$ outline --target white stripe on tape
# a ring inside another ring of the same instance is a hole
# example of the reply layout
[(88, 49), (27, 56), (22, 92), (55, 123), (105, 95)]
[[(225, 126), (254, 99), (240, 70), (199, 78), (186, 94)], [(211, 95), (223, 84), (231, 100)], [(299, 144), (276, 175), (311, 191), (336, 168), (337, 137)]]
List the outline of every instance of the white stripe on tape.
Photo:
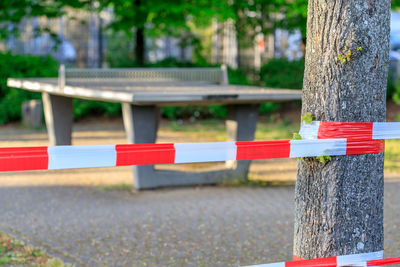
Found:
[(382, 259), (383, 257), (383, 251), (379, 251), (375, 252), (358, 254), (347, 255), (341, 256), (337, 256), (337, 266), (345, 266), (357, 264), (368, 261)]
[(178, 143), (174, 144), (175, 150), (175, 163), (205, 162), (219, 161), (236, 160), (236, 152), (237, 148), (234, 142), (216, 142), (214, 143)]
[(396, 122), (374, 122), (373, 125), (373, 131), (372, 138), (375, 139), (396, 139), (400, 138), (400, 123)]
[(100, 145), (96, 146), (54, 146), (48, 147), (49, 163), (48, 169), (62, 169), (77, 168), (100, 167), (107, 167), (116, 165), (116, 154), (115, 145)]
[(346, 139), (320, 139), (316, 140), (290, 140), (290, 158), (303, 157), (328, 156), (331, 155), (346, 155)]
[(313, 121), (312, 123), (308, 124), (307, 124), (303, 122), (302, 121), (299, 133), (302, 138), (305, 139), (318, 139), (318, 134), (320, 123), (319, 121)]

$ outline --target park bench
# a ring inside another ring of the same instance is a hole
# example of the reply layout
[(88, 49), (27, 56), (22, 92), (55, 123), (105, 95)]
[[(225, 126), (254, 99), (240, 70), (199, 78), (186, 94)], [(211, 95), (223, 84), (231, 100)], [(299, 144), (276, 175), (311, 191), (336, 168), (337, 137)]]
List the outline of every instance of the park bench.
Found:
[[(220, 104), (227, 105), (227, 111), (226, 128), (228, 141), (249, 141), (254, 139), (258, 115), (259, 104), (263, 102), (281, 102), (301, 99), (301, 92), (293, 90), (273, 89), (251, 86), (229, 85), (226, 67), (216, 68), (142, 68), (120, 69), (65, 69), (61, 65), (58, 78), (8, 78), (8, 86), (42, 93), (42, 97), (47, 128), (51, 145), (70, 145), (72, 128), (73, 112), (73, 98), (118, 102), (122, 104), (123, 121), (129, 143), (154, 143), (156, 138), (161, 106), (172, 105), (201, 105)], [(226, 169), (201, 172), (183, 172), (167, 170), (155, 170), (153, 166), (133, 166), (134, 180), (135, 187), (140, 189), (164, 186), (198, 184), (210, 184), (231, 178), (246, 177), (249, 169), (250, 161), (240, 161), (238, 162), (226, 162)]]

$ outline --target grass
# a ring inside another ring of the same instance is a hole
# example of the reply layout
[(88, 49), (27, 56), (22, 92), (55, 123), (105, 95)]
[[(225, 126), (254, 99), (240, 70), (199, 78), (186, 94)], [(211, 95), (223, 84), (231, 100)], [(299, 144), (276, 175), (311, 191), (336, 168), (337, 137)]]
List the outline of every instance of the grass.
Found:
[(34, 248), (23, 243), (3, 232), (0, 232), (0, 266), (29, 266), (52, 267), (63, 267), (71, 265), (66, 265), (59, 259), (51, 258), (38, 248)]
[(400, 140), (386, 140), (385, 143), (385, 171), (388, 171), (396, 173), (400, 173)]
[(99, 190), (102, 191), (130, 191), (134, 190), (134, 188), (133, 186), (128, 184), (123, 184), (123, 183), (121, 184), (111, 185), (99, 187)]
[[(205, 140), (222, 141), (226, 141), (226, 133), (225, 126), (222, 120), (211, 119), (209, 120), (203, 120), (192, 123), (188, 121), (183, 121), (181, 120), (169, 122), (163, 129), (165, 131), (182, 133), (187, 137), (196, 139), (200, 138)], [(269, 140), (290, 139), (293, 135), (293, 133), (299, 131), (299, 126), (287, 119), (279, 119), (263, 116), (259, 120), (256, 133), (255, 140)]]

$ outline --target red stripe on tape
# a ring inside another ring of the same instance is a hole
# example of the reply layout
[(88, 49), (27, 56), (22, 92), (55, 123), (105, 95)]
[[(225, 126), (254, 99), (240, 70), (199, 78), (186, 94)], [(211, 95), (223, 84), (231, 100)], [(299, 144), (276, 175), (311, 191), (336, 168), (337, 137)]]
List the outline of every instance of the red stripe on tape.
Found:
[(0, 171), (13, 171), (36, 170), (41, 170), (48, 169), (48, 156), (47, 147), (12, 147), (10, 148), (0, 148)]
[(346, 155), (370, 154), (374, 154), (384, 152), (385, 146), (385, 140), (369, 140), (351, 139), (347, 139), (347, 144)]
[(130, 144), (116, 145), (116, 151), (117, 155), (116, 166), (137, 165), (163, 164), (174, 163), (175, 157), (175, 151), (174, 144)]
[(343, 122), (337, 122), (321, 121), (319, 127), (318, 134), (318, 138), (321, 139), (344, 138), (350, 138), (354, 137), (366, 139), (372, 139), (373, 123), (365, 123)]
[(252, 141), (236, 142), (237, 150), (236, 159), (239, 160), (266, 159), (277, 158), (288, 158), (290, 155), (290, 140), (285, 140), (283, 141)]
[(400, 257), (395, 257), (397, 258), (390, 258), (377, 260), (367, 261), (367, 266), (377, 266), (388, 265), (399, 264), (400, 262)]
[(293, 261), (285, 263), (285, 267), (290, 267), (309, 266), (319, 266), (330, 267), (328, 266), (336, 267), (337, 263), (337, 261), (335, 256), (331, 257), (321, 258), (316, 259), (306, 260)]

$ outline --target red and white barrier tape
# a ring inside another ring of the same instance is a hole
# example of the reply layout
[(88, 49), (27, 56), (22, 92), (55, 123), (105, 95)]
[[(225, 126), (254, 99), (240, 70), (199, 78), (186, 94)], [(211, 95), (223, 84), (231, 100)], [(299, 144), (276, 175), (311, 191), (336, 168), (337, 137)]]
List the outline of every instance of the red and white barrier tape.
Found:
[(384, 139), (400, 138), (400, 123), (358, 123), (320, 122), (316, 121), (309, 124), (302, 124), (300, 134), (304, 140), (259, 141), (237, 142), (203, 143), (148, 144), (99, 145), (95, 146), (61, 146), (39, 147), (20, 147), (0, 148), (0, 171), (15, 171), (80, 168), (137, 165), (164, 164), (225, 161), (232, 160), (249, 160), (260, 159), (350, 155), (379, 153), (384, 151)]
[(339, 138), (362, 139), (400, 139), (400, 122), (375, 122), (367, 123), (345, 122), (314, 121), (309, 124), (302, 123), (301, 128), (299, 133), (303, 139), (322, 139)]
[(311, 157), (328, 155), (332, 156), (343, 155), (370, 154), (384, 152), (384, 140), (357, 140), (335, 139), (327, 139), (325, 140), (299, 140), (230, 142), (206, 143), (147, 144), (131, 144), (109, 145), (29, 147), (18, 147), (0, 148), (0, 171), (21, 171), (32, 170), (61, 169), (139, 165), (208, 162), (235, 160), (246, 160), (280, 158)]
[(400, 257), (383, 259), (383, 251), (379, 251), (377, 252), (367, 253), (347, 255), (343, 256), (337, 256), (322, 258), (313, 259), (273, 263), (267, 264), (256, 265), (246, 266), (249, 267), (298, 267), (302, 266), (307, 267), (322, 267), (357, 266), (379, 266), (396, 264), (400, 264)]

